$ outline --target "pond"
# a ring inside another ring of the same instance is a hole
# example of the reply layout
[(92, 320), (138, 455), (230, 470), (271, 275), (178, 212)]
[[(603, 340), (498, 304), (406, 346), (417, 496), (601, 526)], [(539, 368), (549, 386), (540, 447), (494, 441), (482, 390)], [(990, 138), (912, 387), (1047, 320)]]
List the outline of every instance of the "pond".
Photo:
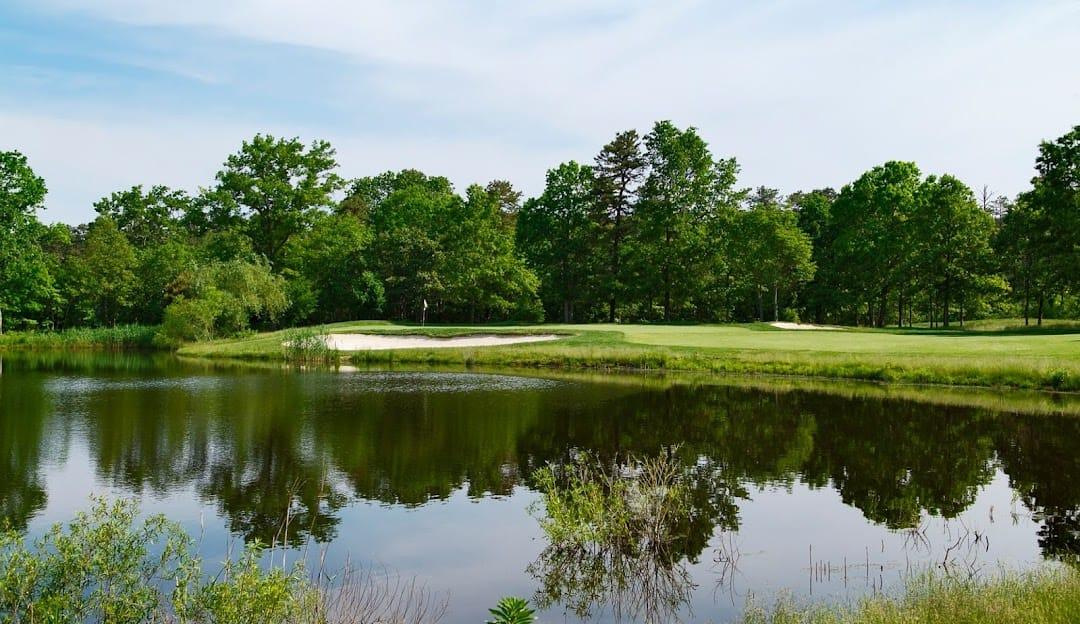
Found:
[[(544, 607), (542, 621), (673, 619), (720, 622), (739, 615), (748, 596), (767, 601), (784, 591), (808, 600), (836, 601), (896, 586), (907, 574), (930, 567), (963, 576), (1077, 558), (1080, 546), (1080, 422), (1069, 399), (1036, 397), (1029, 411), (999, 394), (940, 401), (945, 390), (911, 390), (895, 395), (878, 389), (756, 380), (450, 372), (303, 371), (185, 361), (163, 356), (6, 354), (0, 364), (0, 513), (6, 522), (35, 534), (87, 507), (90, 493), (137, 498), (146, 513), (164, 513), (201, 537), (203, 555), (218, 561), (243, 541), (288, 542), (298, 557), (315, 557), (329, 570), (348, 561), (412, 579), (449, 601), (444, 622), (481, 622), (501, 595), (523, 595)], [(688, 494), (667, 520), (673, 539), (664, 556), (630, 562), (555, 547), (540, 526), (544, 508), (536, 470), (587, 460), (616, 470), (627, 462), (657, 457), (674, 463)]]

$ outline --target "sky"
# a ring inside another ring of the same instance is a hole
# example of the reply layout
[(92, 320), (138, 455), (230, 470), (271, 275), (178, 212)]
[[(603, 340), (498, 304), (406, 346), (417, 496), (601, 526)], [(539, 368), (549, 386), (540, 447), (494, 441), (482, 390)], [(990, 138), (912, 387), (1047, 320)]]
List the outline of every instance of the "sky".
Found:
[(163, 184), (191, 191), (210, 185), (225, 158), (255, 133), (328, 140), (337, 148), (340, 174), (349, 178), (409, 167), (448, 177), (462, 190), (470, 183), (506, 179), (530, 196), (542, 191), (545, 171), (566, 160), (589, 161), (617, 132), (634, 127), (644, 133), (660, 118), (698, 128), (716, 156), (738, 158), (741, 186), (767, 185), (788, 192), (830, 186), (838, 188), (874, 165), (896, 159), (916, 161), (924, 173), (954, 173), (974, 188), (1012, 196), (1028, 186), (1039, 141), (1060, 136), (1080, 122), (1080, 3), (1076, 0), (855, 1), (577, 0), (306, 0), (2, 0), (0, 15), (0, 150), (21, 150), (50, 189), (41, 219), (77, 223), (92, 220), (94, 200), (136, 184)]

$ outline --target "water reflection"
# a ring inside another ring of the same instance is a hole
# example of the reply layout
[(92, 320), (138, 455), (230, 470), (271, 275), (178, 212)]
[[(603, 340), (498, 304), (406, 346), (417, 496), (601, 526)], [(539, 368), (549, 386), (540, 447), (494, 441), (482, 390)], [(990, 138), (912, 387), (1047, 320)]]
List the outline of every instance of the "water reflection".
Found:
[(627, 457), (673, 452), (688, 486), (689, 502), (678, 518), (676, 560), (701, 561), (715, 533), (740, 528), (740, 507), (753, 487), (789, 488), (798, 483), (834, 491), (869, 521), (894, 529), (914, 529), (925, 512), (952, 519), (971, 505), (977, 492), (1002, 469), (1020, 500), (1040, 520), (1039, 544), (1045, 556), (1075, 562), (1080, 551), (1080, 419), (1002, 414), (987, 408), (936, 405), (880, 397), (714, 385), (643, 386), (625, 383), (585, 383), (455, 374), (343, 374), (193, 367), (169, 359), (127, 355), (5, 356), (0, 392), (0, 515), (19, 528), (43, 508), (48, 496), (42, 476), (44, 463), (59, 462), (73, 445), (86, 448), (98, 479), (123, 491), (163, 496), (188, 489), (215, 506), (232, 531), (248, 540), (281, 540), (283, 520), (290, 518), (289, 540), (330, 540), (341, 531), (341, 511), (356, 499), (414, 508), (464, 489), (473, 497), (510, 495), (519, 487), (534, 489), (533, 472), (544, 465), (565, 465), (582, 450), (613, 467)]

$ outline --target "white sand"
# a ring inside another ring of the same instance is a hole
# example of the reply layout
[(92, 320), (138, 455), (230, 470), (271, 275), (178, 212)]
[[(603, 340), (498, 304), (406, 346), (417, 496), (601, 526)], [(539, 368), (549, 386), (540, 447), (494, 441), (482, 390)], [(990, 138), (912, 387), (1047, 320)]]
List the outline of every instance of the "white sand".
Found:
[(327, 346), (342, 351), (356, 351), (425, 348), (483, 347), (557, 340), (560, 336), (547, 334), (541, 335), (499, 335), (495, 334), (442, 338), (412, 335), (339, 334), (330, 334), (327, 339)]
[(845, 328), (837, 326), (806, 324), (790, 322), (773, 322), (769, 324), (780, 329), (793, 330), (820, 330), (843, 331)]

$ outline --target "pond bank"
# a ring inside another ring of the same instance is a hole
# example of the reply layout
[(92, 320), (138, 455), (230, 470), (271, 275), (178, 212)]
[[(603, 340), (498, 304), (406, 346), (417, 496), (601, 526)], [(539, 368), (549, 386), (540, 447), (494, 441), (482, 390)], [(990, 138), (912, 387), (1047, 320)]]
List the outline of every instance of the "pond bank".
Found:
[[(759, 374), (886, 382), (1067, 391), (1080, 391), (1080, 334), (1051, 329), (1044, 331), (1007, 331), (875, 330), (850, 328), (846, 331), (798, 331), (778, 329), (767, 324), (735, 325), (614, 325), (446, 326), (424, 327), (362, 322), (330, 325), (319, 330), (327, 334), (387, 335), (435, 338), (486, 335), (560, 335), (559, 339), (541, 343), (480, 347), (345, 350), (325, 356), (358, 365), (422, 364), (471, 367), (488, 366), (574, 370), (680, 371), (735, 374)], [(281, 342), (288, 339), (288, 330), (238, 339), (191, 344), (181, 347), (178, 354), (193, 357), (285, 360)]]

